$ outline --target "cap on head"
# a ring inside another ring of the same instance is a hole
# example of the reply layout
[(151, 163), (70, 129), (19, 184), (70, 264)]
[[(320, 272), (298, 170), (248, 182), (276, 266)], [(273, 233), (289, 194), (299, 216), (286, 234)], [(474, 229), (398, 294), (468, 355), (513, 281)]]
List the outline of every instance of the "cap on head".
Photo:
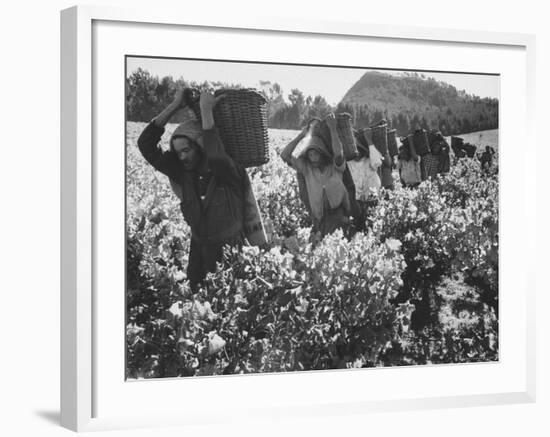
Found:
[(310, 149), (316, 150), (323, 155), (330, 158), (330, 154), (326, 145), (321, 137), (316, 135), (308, 135), (305, 140), (307, 142), (304, 146), (302, 154), (305, 156)]
[(203, 146), (203, 142), (202, 138), (203, 134), (201, 123), (195, 119), (188, 118), (181, 122), (175, 130), (172, 135), (170, 142), (170, 146), (173, 151), (173, 139), (179, 137), (185, 137), (197, 144), (202, 148)]

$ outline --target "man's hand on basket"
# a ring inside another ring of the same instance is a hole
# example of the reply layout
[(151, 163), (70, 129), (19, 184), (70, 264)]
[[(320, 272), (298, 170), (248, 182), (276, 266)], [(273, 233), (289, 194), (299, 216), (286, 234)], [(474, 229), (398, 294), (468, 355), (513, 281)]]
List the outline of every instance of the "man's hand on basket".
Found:
[(210, 91), (203, 91), (200, 95), (200, 105), (201, 111), (212, 111), (218, 102), (225, 97), (225, 94), (221, 94), (216, 96)]
[(169, 105), (165, 107), (163, 111), (154, 118), (153, 118), (152, 122), (159, 127), (164, 127), (168, 122), (173, 115), (181, 108), (186, 107), (186, 101), (184, 93), (186, 91), (183, 89), (177, 89), (174, 98)]
[(210, 91), (203, 91), (200, 95), (200, 106), (202, 121), (202, 126), (203, 130), (208, 130), (214, 128), (214, 123), (213, 110), (216, 105), (219, 101), (225, 97), (224, 93), (216, 96)]

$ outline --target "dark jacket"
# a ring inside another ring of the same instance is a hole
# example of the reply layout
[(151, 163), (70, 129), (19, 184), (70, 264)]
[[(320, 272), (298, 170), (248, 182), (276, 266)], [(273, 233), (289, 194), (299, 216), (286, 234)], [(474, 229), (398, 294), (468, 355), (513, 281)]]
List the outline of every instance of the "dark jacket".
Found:
[[(185, 220), (191, 229), (192, 238), (199, 243), (218, 243), (223, 242), (234, 243), (243, 236), (244, 205), (244, 194), (250, 183), (245, 169), (233, 160), (225, 151), (216, 128), (203, 132), (202, 162), (195, 171), (185, 171), (175, 152), (170, 150), (165, 151), (160, 148), (159, 143), (164, 130), (151, 122), (144, 130), (138, 140), (138, 147), (143, 156), (154, 168), (167, 176), (182, 188), (180, 206)], [(199, 188), (199, 179), (208, 181), (204, 194), (201, 199)]]

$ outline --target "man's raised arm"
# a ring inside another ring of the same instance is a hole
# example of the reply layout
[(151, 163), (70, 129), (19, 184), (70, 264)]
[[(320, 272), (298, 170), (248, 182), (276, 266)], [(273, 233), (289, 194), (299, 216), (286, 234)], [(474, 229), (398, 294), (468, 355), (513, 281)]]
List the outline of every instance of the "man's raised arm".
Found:
[(169, 105), (146, 126), (138, 139), (138, 148), (145, 159), (157, 170), (170, 177), (177, 177), (180, 167), (176, 156), (171, 151), (164, 151), (159, 147), (160, 140), (164, 132), (164, 127), (169, 120), (184, 104), (183, 90), (178, 90), (174, 99)]
[(240, 176), (235, 162), (227, 153), (220, 137), (214, 121), (213, 110), (215, 106), (225, 95), (214, 96), (211, 92), (203, 91), (200, 96), (200, 107), (202, 123), (204, 152), (207, 158), (209, 166), (213, 172), (219, 179), (229, 183), (232, 182), (238, 183)]
[(305, 126), (302, 130), (296, 137), (287, 144), (280, 154), (282, 160), (290, 166), (295, 167), (295, 163), (296, 159), (293, 157), (293, 153), (300, 141), (305, 137), (309, 127)]

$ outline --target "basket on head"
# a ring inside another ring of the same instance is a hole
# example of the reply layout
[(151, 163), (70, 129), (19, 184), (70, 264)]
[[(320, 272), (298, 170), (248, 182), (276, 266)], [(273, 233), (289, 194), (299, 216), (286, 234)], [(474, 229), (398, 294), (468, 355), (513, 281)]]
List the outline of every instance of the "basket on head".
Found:
[(336, 118), (336, 124), (338, 135), (342, 144), (343, 149), (343, 153), (346, 160), (352, 160), (357, 156), (358, 152), (353, 131), (352, 124), (352, 116), (348, 113), (339, 113)]
[(214, 92), (215, 96), (225, 94), (224, 98), (218, 102), (214, 109), (214, 119), (227, 153), (236, 161), (245, 167), (251, 167), (263, 165), (269, 161), (269, 152), (267, 122), (267, 99), (255, 89), (221, 89)]
[(464, 144), (464, 142), (463, 138), (454, 136), (452, 136), (451, 139), (451, 145), (453, 148), (460, 147)]
[(387, 140), (388, 150), (391, 157), (398, 155), (398, 151), (397, 138), (396, 129), (391, 129), (387, 131)]
[(427, 155), (430, 151), (429, 146), (429, 142), (427, 132), (423, 129), (416, 129), (413, 134), (413, 139), (416, 153), (421, 156)]
[(380, 153), (384, 156), (388, 153), (388, 145), (387, 128), (387, 124), (385, 120), (381, 120), (380, 122), (373, 126), (371, 126), (372, 135), (373, 143)]
[[(219, 89), (214, 92), (214, 96), (225, 95), (216, 105), (213, 110), (214, 120), (223, 144), (228, 154), (237, 162), (246, 167), (251, 167), (263, 165), (269, 161), (269, 154), (267, 120), (267, 101), (264, 96), (254, 89)], [(191, 107), (196, 116), (200, 121), (199, 90), (189, 88), (184, 91), (184, 97), (187, 105)]]
[(470, 158), (476, 157), (475, 156), (477, 148), (476, 146), (469, 143), (466, 143), (462, 145), (462, 149), (466, 152), (466, 155)]
[[(332, 150), (331, 143), (332, 145), (330, 130), (325, 120), (316, 119), (319, 121), (312, 126), (310, 131), (311, 135), (320, 137), (323, 141), (329, 150)], [(311, 122), (313, 119), (309, 121)]]

